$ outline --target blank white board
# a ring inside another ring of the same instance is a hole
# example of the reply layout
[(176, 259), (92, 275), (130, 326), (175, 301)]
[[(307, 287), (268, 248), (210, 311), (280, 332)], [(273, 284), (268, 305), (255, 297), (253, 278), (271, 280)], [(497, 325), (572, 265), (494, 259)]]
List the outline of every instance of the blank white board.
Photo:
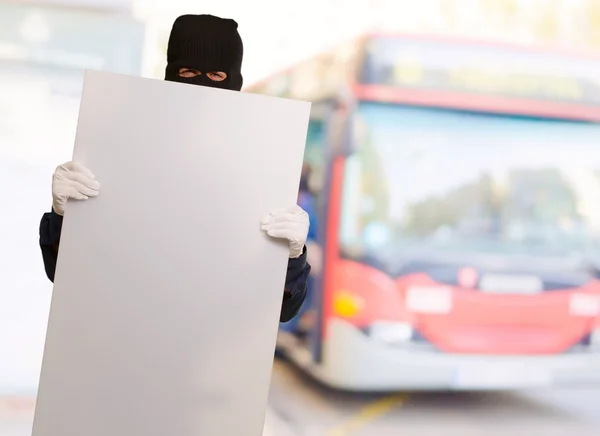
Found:
[(258, 436), (262, 434), (288, 256), (288, 243), (268, 238), (260, 228), (261, 217), (272, 210), (296, 203), (311, 103), (101, 72), (86, 72), (73, 158), (90, 168), (102, 185), (99, 196), (83, 202), (70, 202), (65, 213), (32, 436)]

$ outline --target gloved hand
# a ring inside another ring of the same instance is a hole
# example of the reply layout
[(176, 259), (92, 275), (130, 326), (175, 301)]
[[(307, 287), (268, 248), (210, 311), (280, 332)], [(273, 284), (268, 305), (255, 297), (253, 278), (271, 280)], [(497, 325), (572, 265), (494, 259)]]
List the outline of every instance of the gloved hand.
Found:
[(307, 239), (309, 228), (309, 216), (302, 208), (296, 205), (292, 207), (277, 210), (264, 217), (262, 221), (262, 228), (270, 237), (285, 239), (289, 240), (290, 250), (289, 258), (297, 258), (301, 256)]
[(57, 215), (64, 216), (65, 206), (69, 198), (77, 200), (87, 200), (89, 197), (93, 197), (99, 194), (100, 185), (91, 171), (82, 165), (74, 161), (70, 161), (57, 167), (53, 176), (52, 185), (53, 209)]

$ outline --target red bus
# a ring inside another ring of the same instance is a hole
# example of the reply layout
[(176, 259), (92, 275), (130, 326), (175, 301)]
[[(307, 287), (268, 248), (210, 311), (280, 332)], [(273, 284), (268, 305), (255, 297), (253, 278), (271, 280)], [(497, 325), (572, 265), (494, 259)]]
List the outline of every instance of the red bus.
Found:
[(357, 391), (430, 390), (498, 390), (600, 382), (600, 57), (462, 40), (383, 34), (371, 35), (299, 65), (246, 90), (250, 92), (313, 101), (305, 161), (309, 180), (303, 186), (314, 207), (310, 211), (316, 230), (312, 243), (322, 258), (313, 261), (315, 272), (311, 279), (309, 300), (295, 322), (281, 326), (278, 350), (318, 380), (334, 388)]

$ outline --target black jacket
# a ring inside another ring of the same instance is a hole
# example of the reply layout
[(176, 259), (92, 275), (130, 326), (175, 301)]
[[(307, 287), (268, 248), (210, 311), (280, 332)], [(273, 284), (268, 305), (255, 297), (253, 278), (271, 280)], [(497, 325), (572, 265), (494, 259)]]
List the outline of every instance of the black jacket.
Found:
[[(306, 246), (302, 255), (296, 259), (289, 259), (287, 270), (283, 300), (280, 318), (280, 322), (288, 322), (296, 316), (306, 297), (307, 287), (307, 280), (311, 268), (307, 261)], [(39, 233), (40, 235), (40, 243), (46, 274), (50, 281), (54, 281), (63, 217), (52, 211), (43, 215), (41, 220)]]

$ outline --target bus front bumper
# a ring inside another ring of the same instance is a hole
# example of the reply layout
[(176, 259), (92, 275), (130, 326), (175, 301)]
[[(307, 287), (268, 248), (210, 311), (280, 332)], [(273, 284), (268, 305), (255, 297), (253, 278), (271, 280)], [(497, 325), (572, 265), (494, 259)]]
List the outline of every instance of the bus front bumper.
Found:
[(547, 356), (534, 355), (519, 356), (456, 355), (391, 346), (374, 341), (351, 325), (336, 318), (329, 324), (328, 339), (324, 344), (323, 364), (309, 368), (312, 374), (326, 384), (340, 389), (358, 391), (439, 390), (462, 390), (467, 391), (490, 390), (509, 390), (563, 386), (600, 384), (600, 352), (586, 352)]

